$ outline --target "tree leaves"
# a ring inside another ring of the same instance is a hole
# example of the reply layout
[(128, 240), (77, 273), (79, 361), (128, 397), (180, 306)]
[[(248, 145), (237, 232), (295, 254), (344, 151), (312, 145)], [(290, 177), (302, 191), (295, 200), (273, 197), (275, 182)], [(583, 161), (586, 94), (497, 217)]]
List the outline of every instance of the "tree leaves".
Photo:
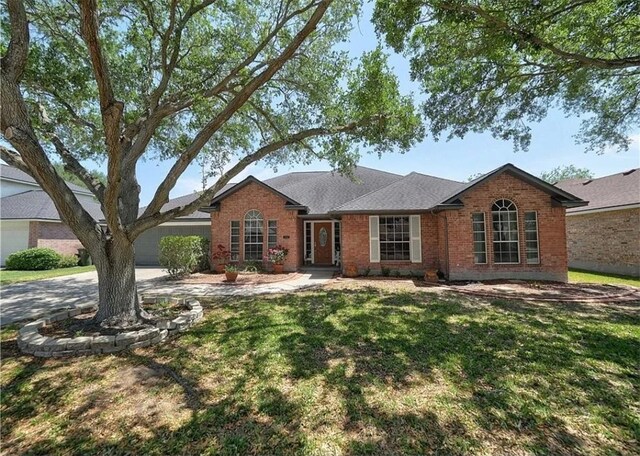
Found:
[(602, 152), (610, 147), (625, 151), (629, 143), (628, 136), (640, 122), (640, 13), (637, 2), (602, 0), (557, 0), (546, 2), (532, 2), (528, 0), (492, 0), (447, 2), (438, 0), (377, 0), (374, 16), (376, 29), (394, 49), (405, 53), (411, 60), (412, 77), (420, 82), (427, 98), (422, 108), (434, 137), (463, 137), (470, 132), (490, 131), (494, 137), (513, 141), (515, 150), (528, 148), (530, 141), (530, 123), (537, 122), (546, 116), (550, 108), (557, 106), (567, 114), (585, 117), (577, 139), (593, 151)]

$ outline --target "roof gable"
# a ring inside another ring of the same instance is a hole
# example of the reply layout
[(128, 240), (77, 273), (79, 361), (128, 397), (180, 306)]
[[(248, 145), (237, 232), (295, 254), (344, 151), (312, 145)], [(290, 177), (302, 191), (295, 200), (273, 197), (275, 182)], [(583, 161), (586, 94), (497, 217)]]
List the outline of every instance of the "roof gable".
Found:
[(559, 188), (517, 167), (510, 163), (504, 165), (471, 181), (444, 199), (440, 204), (441, 207), (460, 205), (461, 203), (460, 198), (466, 193), (475, 189), (479, 185), (504, 173), (508, 173), (516, 177), (550, 195), (555, 202), (564, 207), (576, 207), (588, 204), (587, 202), (574, 195)]
[(221, 201), (245, 187), (253, 183), (263, 187), (284, 199), (286, 208), (295, 209), (306, 209), (306, 207), (290, 197), (267, 184), (259, 180), (253, 176), (248, 176), (247, 178), (215, 196), (209, 206), (201, 208), (200, 211), (209, 212), (217, 210)]

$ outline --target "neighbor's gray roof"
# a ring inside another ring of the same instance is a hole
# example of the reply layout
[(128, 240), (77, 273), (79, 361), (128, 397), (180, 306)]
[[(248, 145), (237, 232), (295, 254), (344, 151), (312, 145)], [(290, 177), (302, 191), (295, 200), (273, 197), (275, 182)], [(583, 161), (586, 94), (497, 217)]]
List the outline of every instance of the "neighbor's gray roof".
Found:
[[(42, 190), (32, 190), (8, 196), (0, 199), (0, 219), (5, 220), (26, 219), (47, 220), (56, 221), (60, 220), (59, 214), (51, 198)], [(96, 220), (100, 220), (103, 218), (99, 203), (80, 201), (85, 210)]]
[(464, 183), (413, 172), (389, 185), (346, 203), (335, 208), (332, 212), (340, 213), (355, 212), (369, 212), (373, 210), (387, 212), (421, 210), (432, 208), (442, 202), (444, 198), (463, 187)]
[(573, 213), (598, 209), (614, 208), (627, 205), (640, 204), (640, 168), (636, 168), (628, 171), (594, 179), (573, 179), (560, 181), (554, 185), (585, 200), (589, 201), (589, 205), (582, 207), (569, 209), (568, 212)]
[(391, 173), (360, 166), (356, 166), (353, 172), (354, 179), (329, 171), (292, 173), (265, 180), (265, 183), (294, 200), (308, 207), (308, 215), (321, 215), (329, 213), (334, 208), (402, 179), (401, 175)]
[[(200, 196), (202, 192), (193, 192), (193, 193), (174, 198), (170, 200), (162, 207), (161, 211), (164, 212), (180, 206), (185, 205), (190, 203)], [(202, 219), (206, 220), (210, 219), (210, 214), (203, 212), (197, 211), (189, 215), (176, 218), (176, 220)], [(215, 195), (217, 195), (227, 190), (235, 185), (235, 183), (231, 183), (224, 186), (222, 190)], [(146, 207), (140, 207), (139, 215), (143, 213)]]
[[(4, 164), (0, 164), (0, 178), (9, 179), (22, 182), (38, 185), (34, 178), (30, 176), (22, 171), (14, 167)], [(87, 194), (92, 194), (87, 188), (68, 182), (66, 183), (72, 191)]]

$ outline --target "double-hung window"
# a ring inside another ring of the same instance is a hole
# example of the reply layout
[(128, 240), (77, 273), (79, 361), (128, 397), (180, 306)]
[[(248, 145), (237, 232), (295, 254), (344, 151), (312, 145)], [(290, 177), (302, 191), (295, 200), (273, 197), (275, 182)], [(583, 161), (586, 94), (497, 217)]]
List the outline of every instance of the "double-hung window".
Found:
[(510, 264), (519, 263), (519, 250), (518, 227), (517, 209), (513, 201), (502, 199), (495, 202), (492, 207), (493, 246), (494, 263), (503, 264)]
[(485, 213), (474, 213), (472, 217), (473, 245), (474, 261), (475, 264), (486, 264), (487, 262), (486, 230), (485, 221)]
[(409, 220), (409, 216), (379, 216), (379, 223), (380, 261), (410, 261), (411, 257), (411, 250), (410, 245), (411, 241)]
[(230, 251), (231, 261), (239, 261), (240, 239), (240, 221), (230, 221)]
[(539, 252), (538, 233), (537, 214), (534, 210), (529, 212), (525, 212), (524, 216), (525, 222), (525, 241), (526, 263), (529, 264), (540, 264)]
[(244, 261), (262, 261), (263, 257), (263, 218), (261, 213), (256, 210), (249, 210), (245, 216), (244, 223)]
[(277, 221), (275, 220), (269, 220), (268, 223), (268, 248), (273, 248), (277, 246)]

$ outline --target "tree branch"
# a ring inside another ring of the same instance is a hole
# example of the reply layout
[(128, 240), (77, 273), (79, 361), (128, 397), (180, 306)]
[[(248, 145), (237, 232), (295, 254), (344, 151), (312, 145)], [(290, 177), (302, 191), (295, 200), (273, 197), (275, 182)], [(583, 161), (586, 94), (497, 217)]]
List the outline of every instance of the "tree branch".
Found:
[(340, 126), (332, 127), (318, 127), (301, 131), (280, 140), (261, 147), (254, 152), (244, 157), (230, 169), (220, 177), (214, 185), (203, 192), (197, 199), (186, 205), (177, 207), (163, 213), (149, 211), (147, 207), (141, 218), (136, 221), (129, 234), (130, 239), (134, 239), (148, 229), (178, 217), (190, 214), (207, 204), (230, 180), (250, 165), (269, 155), (290, 145), (300, 143), (305, 147), (309, 147), (304, 143), (306, 139), (343, 133), (351, 133), (361, 127), (382, 119), (380, 115), (370, 118)]
[(565, 60), (569, 60), (576, 63), (583, 67), (589, 67), (603, 69), (616, 69), (637, 67), (640, 66), (640, 56), (631, 56), (626, 58), (610, 59), (591, 57), (563, 50), (528, 31), (522, 29), (511, 25), (505, 21), (495, 16), (478, 6), (466, 5), (454, 2), (443, 2), (438, 6), (446, 10), (473, 13), (484, 19), (488, 23), (503, 31), (516, 36), (519, 40), (545, 49), (557, 56)]
[(27, 62), (29, 42), (29, 34), (28, 25), (25, 8), (21, 0), (7, 0), (7, 8), (9, 13), (10, 27), (10, 41), (6, 53), (0, 60), (1, 71), (4, 77), (15, 83), (19, 82), (24, 71)]
[(120, 144), (120, 125), (124, 108), (123, 103), (116, 100), (113, 90), (108, 70), (108, 66), (103, 54), (98, 34), (98, 17), (96, 0), (80, 0), (82, 35), (90, 55), (94, 75), (98, 88), (102, 118), (108, 154), (108, 183), (104, 195), (105, 218), (111, 231), (115, 232), (121, 229), (118, 207), (118, 200), (120, 192), (122, 156), (122, 150)]
[(196, 136), (172, 167), (162, 183), (158, 187), (151, 202), (145, 211), (143, 217), (156, 212), (168, 201), (168, 196), (178, 179), (197, 155), (202, 148), (209, 140), (215, 132), (219, 130), (232, 115), (243, 106), (253, 93), (276, 74), (292, 56), (309, 35), (313, 32), (333, 0), (322, 0), (304, 26), (280, 54), (264, 71), (256, 76), (240, 90), (218, 115), (211, 120)]

